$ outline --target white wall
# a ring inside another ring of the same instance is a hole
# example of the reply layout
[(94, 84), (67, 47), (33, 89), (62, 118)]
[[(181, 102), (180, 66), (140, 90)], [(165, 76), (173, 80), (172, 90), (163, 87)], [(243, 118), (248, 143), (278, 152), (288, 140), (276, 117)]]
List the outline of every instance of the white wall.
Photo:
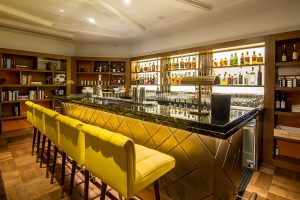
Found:
[(129, 45), (125, 44), (121, 44), (103, 43), (77, 43), (76, 46), (76, 56), (96, 57), (123, 57), (127, 58), (130, 57), (129, 52)]
[(41, 35), (31, 34), (24, 32), (1, 28), (0, 31), (0, 48), (5, 48), (21, 50), (39, 52), (52, 54), (65, 55), (70, 56), (75, 55), (75, 45), (73, 42), (59, 39), (56, 39), (48, 37), (42, 37)]
[(251, 8), (246, 8), (228, 11), (225, 19), (224, 17), (212, 16), (207, 19), (207, 23), (203, 22), (203, 20), (195, 23), (195, 28), (192, 30), (165, 36), (147, 41), (137, 43), (132, 45), (130, 51), (130, 55), (131, 57), (151, 54), (193, 47), (240, 39), (242, 39), (274, 33), (285, 32), (295, 30), (300, 30), (300, 1), (290, 0), (285, 2), (278, 0), (276, 0), (270, 9), (270, 1), (262, 2), (256, 6), (262, 6), (255, 9)]

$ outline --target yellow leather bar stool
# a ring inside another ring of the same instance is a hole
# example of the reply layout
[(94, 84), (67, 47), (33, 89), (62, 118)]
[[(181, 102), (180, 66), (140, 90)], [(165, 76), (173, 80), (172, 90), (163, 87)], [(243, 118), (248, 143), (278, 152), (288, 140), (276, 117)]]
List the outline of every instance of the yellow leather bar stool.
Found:
[[(36, 161), (37, 163), (40, 155), (41, 158), (40, 151), (40, 140), (41, 134), (44, 134), (45, 132), (45, 126), (44, 113), (41, 111), (45, 108), (44, 107), (37, 104), (33, 104), (32, 106), (34, 115), (33, 119), (34, 121), (34, 125), (37, 129), (38, 134), (37, 135), (37, 154)], [(42, 148), (43, 150), (43, 147)]]
[(61, 184), (62, 190), (61, 197), (63, 197), (63, 187), (64, 183), (65, 169), (66, 155), (67, 155), (73, 159), (72, 164), (72, 170), (71, 175), (69, 195), (71, 196), (72, 194), (73, 184), (74, 182), (75, 172), (77, 165), (84, 166), (85, 160), (85, 138), (84, 134), (81, 130), (81, 127), (85, 124), (80, 121), (66, 116), (60, 115), (55, 118), (58, 120), (59, 126), (59, 136), (60, 140), (59, 142), (60, 148), (62, 151), (62, 163)]
[(34, 125), (34, 118), (33, 120), (34, 115), (34, 111), (32, 107), (34, 103), (30, 101), (26, 101), (25, 103), (27, 112), (26, 111), (27, 115), (27, 120), (32, 124), (34, 129), (32, 143), (32, 156), (34, 152), (35, 143), (36, 141), (37, 129)]
[[(58, 122), (56, 119), (57, 116), (60, 115), (60, 114), (50, 109), (45, 108), (41, 111), (44, 113), (45, 125), (45, 134), (48, 139), (47, 150), (46, 172), (46, 177), (48, 177), (48, 172), (50, 161), (51, 144), (52, 142), (55, 146), (55, 149), (59, 148), (59, 143), (58, 126)], [(42, 152), (43, 154), (43, 149)], [(56, 155), (57, 157), (57, 154)], [(53, 179), (52, 180), (53, 182)]]
[(101, 194), (100, 199), (104, 200), (107, 186), (109, 185), (127, 199), (132, 198), (137, 193), (149, 185), (154, 182), (155, 195), (156, 199), (160, 199), (158, 184), (158, 179), (175, 167), (175, 158), (160, 152), (140, 145), (134, 144), (133, 140), (123, 135), (90, 125), (85, 125), (81, 128), (85, 135), (85, 169), (87, 170), (97, 177), (101, 179), (102, 183), (101, 188)]

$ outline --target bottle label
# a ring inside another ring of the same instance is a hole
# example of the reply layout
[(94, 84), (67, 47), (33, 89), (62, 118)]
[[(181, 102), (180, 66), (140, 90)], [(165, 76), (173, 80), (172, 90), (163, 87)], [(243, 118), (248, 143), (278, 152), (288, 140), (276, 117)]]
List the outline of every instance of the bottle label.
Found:
[(281, 101), (281, 109), (285, 109), (286, 108), (286, 104), (285, 101)]
[(276, 109), (280, 109), (280, 101), (278, 99), (276, 102)]
[(283, 62), (287, 61), (287, 56), (285, 55), (282, 56), (282, 60)]
[(298, 53), (297, 52), (293, 52), (293, 60), (296, 60), (294, 61), (298, 60)]

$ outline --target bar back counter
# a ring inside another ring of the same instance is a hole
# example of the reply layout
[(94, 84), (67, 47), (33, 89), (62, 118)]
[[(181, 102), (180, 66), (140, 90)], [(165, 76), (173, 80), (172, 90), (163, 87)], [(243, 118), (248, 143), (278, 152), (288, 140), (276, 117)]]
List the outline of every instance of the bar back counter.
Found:
[[(230, 120), (225, 122), (220, 121), (216, 122), (212, 121), (210, 115), (204, 116), (193, 115), (185, 110), (172, 107), (154, 104), (148, 105), (139, 104), (124, 100), (96, 98), (75, 98), (61, 97), (54, 100), (61, 102), (63, 114), (80, 120), (86, 123), (94, 125), (123, 134), (133, 139), (135, 143), (154, 149), (173, 156), (176, 160), (176, 166), (172, 171), (159, 180), (161, 193), (166, 193), (172, 199), (198, 199), (196, 200), (217, 199), (221, 200), (230, 199), (235, 199), (242, 176), (242, 161), (243, 133), (242, 128), (251, 120), (260, 116), (262, 109), (254, 109), (246, 111), (231, 109)], [(177, 111), (183, 113), (183, 115), (176, 115)]]

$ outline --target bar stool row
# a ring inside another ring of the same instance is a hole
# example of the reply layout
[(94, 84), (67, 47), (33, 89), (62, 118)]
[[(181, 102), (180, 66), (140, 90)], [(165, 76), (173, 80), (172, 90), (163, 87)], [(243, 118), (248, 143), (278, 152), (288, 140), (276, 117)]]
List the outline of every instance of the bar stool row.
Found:
[[(114, 132), (95, 126), (87, 124), (67, 116), (62, 115), (54, 111), (29, 101), (26, 101), (27, 113), (27, 120), (32, 123), (34, 129), (32, 151), (33, 155), (35, 146), (37, 146), (37, 162), (39, 158), (41, 167), (43, 159), (46, 139), (48, 139), (47, 146), (46, 165), (48, 170), (50, 163), (51, 142), (55, 146), (54, 149), (53, 163), (51, 171), (51, 183), (53, 183), (56, 165), (57, 156), (59, 149), (62, 154), (61, 188), (64, 186), (65, 168), (66, 160), (67, 156), (72, 159), (72, 164), (69, 193), (67, 194), (72, 198), (72, 191), (74, 183), (75, 172), (78, 165), (84, 169), (85, 180), (84, 183), (84, 199), (88, 200), (89, 179), (90, 173), (97, 177), (101, 180), (101, 190), (100, 199), (104, 200), (106, 194), (107, 184), (126, 199), (130, 199), (137, 193), (154, 182), (155, 198), (160, 199), (158, 183), (158, 179), (175, 167), (175, 159), (170, 156), (152, 149), (134, 143), (133, 140), (121, 134)], [(42, 147), (40, 150), (40, 143), (41, 135), (43, 136), (42, 141)], [(37, 143), (35, 142), (37, 136)]]

